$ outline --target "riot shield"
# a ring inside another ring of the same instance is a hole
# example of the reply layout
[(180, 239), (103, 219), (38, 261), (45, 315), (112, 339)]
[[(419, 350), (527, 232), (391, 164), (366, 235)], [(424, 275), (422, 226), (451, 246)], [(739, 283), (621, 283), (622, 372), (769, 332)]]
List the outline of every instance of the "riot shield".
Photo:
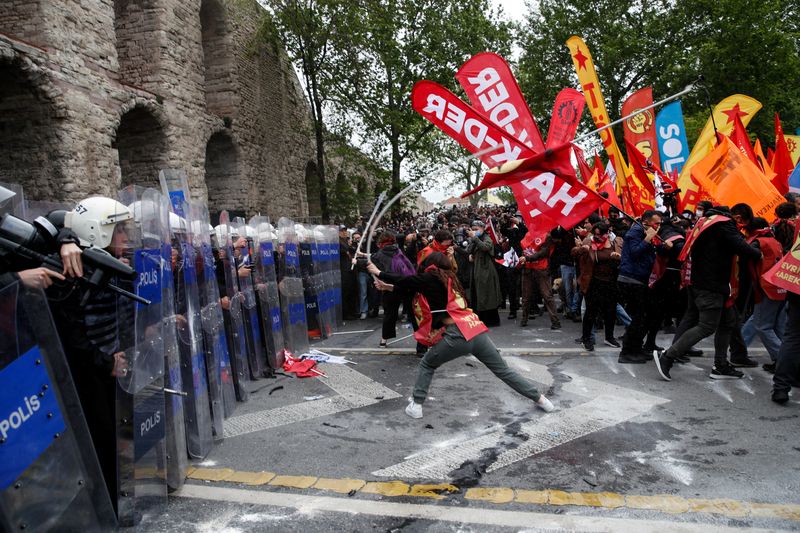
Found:
[(303, 295), (306, 305), (306, 323), (308, 327), (308, 339), (314, 339), (325, 338), (325, 326), (323, 312), (324, 301), (320, 284), (321, 278), (319, 251), (312, 227), (301, 224), (295, 224), (294, 228), (298, 243), (298, 250), (300, 257), (300, 274), (303, 280)]
[(116, 518), (97, 459), (81, 404), (43, 293), (27, 290), (18, 282), (0, 289), (0, 416), (0, 531), (107, 531), (116, 527)]
[(176, 259), (174, 272), (178, 343), (181, 366), (181, 375), (187, 395), (184, 402), (185, 412), (187, 449), (190, 457), (202, 459), (209, 453), (213, 445), (213, 438), (205, 354), (203, 348), (201, 319), (197, 269), (199, 256), (194, 240), (194, 222), (191, 218), (191, 211), (188, 204), (183, 204), (182, 210), (190, 219), (179, 219), (179, 225), (171, 227), (175, 246)]
[[(219, 248), (213, 227), (209, 226), (207, 236), (202, 239), (201, 250), (204, 262), (203, 276), (204, 282), (203, 286), (204, 290), (200, 295), (201, 300), (203, 332), (206, 352), (212, 351), (217, 365), (218, 380), (223, 402), (223, 413), (225, 418), (229, 417), (234, 412), (236, 405), (236, 396), (231, 359), (228, 347), (230, 342), (227, 337), (221, 302), (220, 287), (224, 288), (224, 282), (220, 284), (217, 268), (216, 261), (219, 252)], [(208, 221), (207, 207), (203, 206), (202, 221)]]
[(228, 389), (230, 396), (234, 397), (230, 365), (226, 347), (222, 348), (224, 337), (220, 337), (223, 327), (221, 311), (219, 307), (219, 289), (215, 273), (210, 231), (208, 221), (208, 212), (204, 203), (191, 201), (190, 207), (195, 245), (198, 255), (198, 265), (197, 269), (201, 315), (202, 336), (205, 348), (206, 366), (213, 430), (216, 440), (221, 440), (224, 434), (223, 423), (225, 413), (223, 389)]
[[(183, 392), (176, 327), (177, 321), (174, 304), (174, 285), (172, 263), (172, 249), (169, 219), (169, 201), (162, 195), (158, 195), (151, 189), (130, 188), (126, 190), (126, 196), (136, 195), (137, 200), (128, 206), (134, 217), (134, 221), (141, 229), (143, 239), (155, 239), (161, 246), (159, 280), (161, 288), (161, 298), (162, 320), (161, 333), (163, 341), (164, 367), (166, 426), (165, 430), (167, 462), (167, 484), (170, 490), (176, 490), (183, 485), (188, 469), (184, 415)], [(155, 217), (150, 203), (155, 203), (158, 217)]]
[[(120, 525), (127, 526), (137, 524), (144, 516), (160, 513), (166, 503), (166, 461), (165, 436), (166, 420), (164, 390), (164, 358), (162, 328), (162, 243), (160, 239), (161, 201), (159, 193), (152, 189), (141, 191), (132, 186), (119, 192), (119, 199), (125, 206), (140, 202), (136, 214), (139, 218), (125, 223), (123, 236), (113, 248), (114, 252), (129, 262), (137, 272), (132, 289), (139, 296), (149, 300), (149, 304), (135, 302), (115, 294), (109, 294), (116, 304), (117, 345), (114, 350), (114, 357), (122, 356), (122, 362), (113, 369), (117, 377), (116, 400), (117, 449), (117, 508)], [(106, 303), (101, 292), (86, 303), (88, 310)]]
[(306, 317), (306, 309), (302, 277), (300, 266), (298, 238), (295, 232), (295, 225), (291, 219), (281, 218), (278, 222), (278, 238), (279, 254), (278, 267), (280, 271), (279, 283), (278, 283), (284, 327), (286, 349), (291, 355), (298, 356), (308, 351), (309, 347)]
[(250, 219), (249, 226), (254, 231), (254, 244), (251, 256), (254, 260), (254, 279), (256, 295), (261, 312), (262, 326), (267, 352), (267, 359), (270, 366), (273, 370), (282, 368), (285, 359), (284, 348), (283, 322), (281, 315), (280, 296), (278, 290), (275, 267), (275, 260), (277, 236), (267, 217), (257, 216)]
[[(333, 261), (334, 257), (333, 243), (331, 243), (330, 226), (316, 226), (314, 229), (314, 234), (319, 252), (320, 262), (320, 268), (321, 304), (324, 321), (326, 327), (325, 331), (326, 337), (331, 335), (337, 329), (335, 305), (335, 283), (334, 274), (339, 268), (334, 269)], [(338, 246), (338, 232), (335, 236), (337, 240), (334, 246)]]
[(331, 293), (330, 297), (332, 308), (331, 314), (334, 325), (334, 329), (339, 329), (343, 324), (342, 288), (340, 254), (338, 230), (336, 226), (327, 226), (326, 233), (327, 237), (326, 241), (329, 248), (329, 258), (328, 281), (330, 287)]
[(249, 400), (248, 382), (250, 382), (246, 338), (243, 317), (242, 295), (238, 287), (238, 273), (234, 250), (233, 234), (227, 210), (220, 213), (220, 223), (216, 230), (219, 243), (219, 252), (225, 283), (225, 296), (223, 300), (223, 308), (228, 307), (224, 314), (236, 394), (239, 401), (244, 402)]
[(257, 305), (253, 279), (253, 270), (255, 266), (253, 258), (253, 235), (248, 233), (249, 228), (244, 218), (238, 217), (232, 221), (232, 226), (239, 238), (240, 244), (244, 238), (244, 245), (240, 248), (238, 261), (246, 270), (239, 272), (237, 278), (242, 297), (243, 318), (248, 349), (250, 371), (254, 379), (264, 376), (268, 371), (260, 318), (259, 319), (260, 310)]

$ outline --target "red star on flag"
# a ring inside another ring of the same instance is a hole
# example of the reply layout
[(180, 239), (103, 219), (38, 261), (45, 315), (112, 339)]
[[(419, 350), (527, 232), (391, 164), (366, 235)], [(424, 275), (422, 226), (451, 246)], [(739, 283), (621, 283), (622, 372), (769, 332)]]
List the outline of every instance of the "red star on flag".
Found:
[(577, 59), (579, 66), (579, 68), (584, 69), (585, 69), (586, 62), (589, 58), (584, 55), (583, 55), (581, 50), (579, 48), (577, 54), (573, 56), (576, 61)]
[(748, 115), (748, 113), (741, 111), (739, 104), (737, 103), (732, 109), (721, 112), (728, 116), (727, 124), (733, 123), (737, 115), (741, 120), (741, 117)]

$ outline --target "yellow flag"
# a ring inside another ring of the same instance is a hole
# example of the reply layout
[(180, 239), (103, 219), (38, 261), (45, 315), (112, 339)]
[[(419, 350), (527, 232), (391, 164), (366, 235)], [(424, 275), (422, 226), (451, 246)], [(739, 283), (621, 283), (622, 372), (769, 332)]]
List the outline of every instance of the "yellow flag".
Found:
[(791, 158), (793, 164), (797, 165), (800, 158), (800, 135), (785, 135), (786, 142)]
[(718, 132), (728, 136), (732, 133), (734, 125), (734, 119), (737, 114), (745, 127), (752, 118), (762, 107), (761, 103), (750, 97), (736, 93), (724, 99), (717, 104), (713, 111), (713, 121), (709, 118), (695, 144), (681, 172), (678, 185), (681, 190), (682, 203), (681, 208), (693, 210), (696, 205), (703, 197), (699, 184), (692, 179), (691, 168), (708, 155), (715, 144), (714, 122)]
[(759, 167), (749, 159), (726, 136), (721, 144), (694, 165), (691, 172), (695, 179), (710, 196), (720, 204), (730, 206), (740, 203), (747, 203), (752, 207), (755, 216), (771, 220), (774, 210), (784, 199), (775, 187), (761, 171)]
[[(580, 37), (572, 36), (566, 42), (591, 115), (597, 128), (601, 128), (611, 122), (607, 111), (597, 75), (589, 49)], [(617, 175), (617, 183), (619, 187), (625, 187), (630, 176), (630, 172), (615, 140), (612, 129), (608, 128), (599, 134), (611, 163)]]

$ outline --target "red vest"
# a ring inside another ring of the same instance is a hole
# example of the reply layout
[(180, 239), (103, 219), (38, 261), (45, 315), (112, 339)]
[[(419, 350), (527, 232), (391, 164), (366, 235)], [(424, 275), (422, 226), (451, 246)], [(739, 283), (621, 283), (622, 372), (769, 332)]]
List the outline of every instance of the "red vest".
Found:
[[(730, 221), (732, 219), (723, 215), (711, 215), (713, 216), (701, 218), (689, 234), (678, 260), (684, 261), (681, 269), (682, 279), (681, 287), (685, 287), (691, 285), (691, 257), (690, 253), (691, 249), (699, 235), (712, 226), (718, 223)], [(730, 294), (725, 303), (726, 308), (733, 305), (738, 294), (738, 258), (734, 255), (731, 273), (731, 278), (729, 282), (731, 289)]]
[[(463, 296), (456, 294), (452, 287), (452, 281), (448, 280), (447, 294), (448, 298), (446, 309), (448, 314), (454, 321), (464, 338), (468, 341), (481, 333), (488, 331), (488, 329), (473, 311), (468, 308)], [(423, 294), (416, 294), (413, 301), (413, 309), (419, 325), (418, 329), (413, 336), (420, 343), (427, 346), (432, 346), (440, 341), (443, 335), (445, 327), (438, 328), (433, 331), (432, 326), (433, 317), (427, 300)]]
[[(661, 255), (656, 255), (656, 259), (653, 266), (649, 281), (649, 287), (652, 288), (663, 276), (666, 271), (667, 265), (669, 261), (669, 257)], [(684, 235), (677, 234), (668, 238), (665, 242), (671, 242), (673, 243), (678, 240), (684, 238)]]
[(783, 256), (781, 244), (773, 237), (765, 236), (766, 231), (762, 231), (749, 238), (747, 242), (751, 243), (757, 239), (763, 258), (756, 263), (750, 263), (750, 273), (753, 278), (759, 285), (763, 292), (763, 296), (760, 291), (755, 290), (755, 298), (756, 304), (760, 302), (764, 296), (772, 300), (785, 300), (787, 291), (765, 280), (762, 276), (771, 269), (780, 261)]

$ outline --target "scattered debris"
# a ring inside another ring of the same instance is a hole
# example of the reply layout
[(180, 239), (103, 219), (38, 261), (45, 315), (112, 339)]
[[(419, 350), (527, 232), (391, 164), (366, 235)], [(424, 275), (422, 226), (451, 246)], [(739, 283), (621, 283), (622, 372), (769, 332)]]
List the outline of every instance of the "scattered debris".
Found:
[(313, 401), (323, 399), (326, 397), (323, 395), (315, 395), (313, 396), (304, 396), (303, 400), (304, 399), (306, 401)]
[(279, 385), (272, 388), (268, 393), (268, 395), (272, 395), (276, 391), (284, 389), (284, 387)]
[(323, 422), (322, 425), (328, 427), (339, 429), (347, 429), (347, 427), (342, 426), (326, 422)]
[(427, 429), (434, 429), (434, 427), (430, 424), (426, 424), (425, 427)]

